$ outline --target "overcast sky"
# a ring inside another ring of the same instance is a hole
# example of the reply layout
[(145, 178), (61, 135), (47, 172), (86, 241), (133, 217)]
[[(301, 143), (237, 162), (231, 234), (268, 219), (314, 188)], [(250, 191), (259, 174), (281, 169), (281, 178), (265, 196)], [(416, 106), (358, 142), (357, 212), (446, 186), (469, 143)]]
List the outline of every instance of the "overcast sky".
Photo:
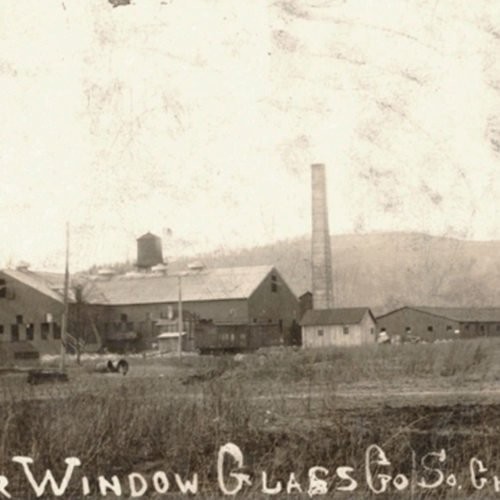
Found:
[(0, 188), (0, 265), (25, 260), (37, 268), (62, 268), (65, 219), (72, 222), (72, 268), (135, 258), (135, 239), (148, 230), (163, 235), (169, 227), (173, 234), (164, 240), (165, 255), (262, 244), (310, 232), (310, 162), (326, 163), (332, 234), (404, 230), (474, 239), (500, 239), (500, 3), (496, 0), (315, 0), (305, 1), (193, 0), (132, 0), (131, 5), (114, 8), (107, 0), (2, 0), (0, 20), (1, 57)]

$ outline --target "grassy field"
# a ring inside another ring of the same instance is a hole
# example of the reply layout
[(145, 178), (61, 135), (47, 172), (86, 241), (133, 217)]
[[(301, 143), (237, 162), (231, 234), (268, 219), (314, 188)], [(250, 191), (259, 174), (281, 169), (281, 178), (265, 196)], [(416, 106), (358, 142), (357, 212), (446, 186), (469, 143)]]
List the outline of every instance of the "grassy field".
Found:
[[(326, 488), (328, 498), (490, 498), (496, 496), (494, 474), (500, 474), (500, 387), (500, 341), (490, 339), (437, 344), (372, 346), (314, 351), (275, 350), (235, 357), (129, 358), (131, 368), (127, 376), (93, 373), (94, 361), (86, 360), (81, 367), (69, 364), (70, 383), (30, 387), (21, 373), (0, 377), (0, 474), (9, 479), (8, 492), (15, 498), (36, 498), (21, 465), (11, 460), (18, 455), (31, 457), (38, 480), (48, 468), (60, 479), (66, 471), (65, 457), (78, 457), (82, 464), (75, 469), (62, 498), (84, 498), (83, 476), (88, 479), (90, 492), (85, 498), (104, 498), (100, 476), (120, 482), (122, 498), (131, 498), (129, 475), (136, 472), (138, 485), (148, 485), (141, 498), (164, 498), (182, 496), (182, 481), (198, 474), (198, 498), (222, 497), (219, 473), (230, 489), (238, 487), (238, 480), (228, 476), (231, 471), (249, 474), (251, 484), (244, 484), (238, 494), (241, 498), (308, 497)], [(227, 442), (238, 446), (243, 456), (244, 466), (239, 469), (229, 453), (221, 474), (217, 467), (218, 453)], [(313, 466), (323, 467), (316, 482), (309, 477)], [(161, 478), (169, 480), (168, 492), (159, 494)], [(265, 488), (277, 487), (281, 480), (281, 492), (268, 494)], [(381, 488), (387, 474), (386, 493), (375, 495)], [(476, 483), (471, 475), (471, 459), (473, 472), (478, 472)], [(488, 481), (479, 489), (482, 477)]]

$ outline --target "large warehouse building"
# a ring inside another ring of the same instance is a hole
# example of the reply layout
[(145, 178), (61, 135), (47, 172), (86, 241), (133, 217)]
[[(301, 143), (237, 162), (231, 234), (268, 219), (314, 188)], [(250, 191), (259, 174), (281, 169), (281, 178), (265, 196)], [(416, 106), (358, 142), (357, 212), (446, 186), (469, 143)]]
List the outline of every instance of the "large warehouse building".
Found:
[(117, 339), (123, 334), (135, 333), (137, 338), (137, 344), (143, 348), (155, 340), (157, 321), (177, 316), (179, 292), (179, 284), (181, 288), (183, 310), (190, 315), (221, 326), (256, 325), (277, 325), (276, 335), (272, 338), (263, 339), (263, 343), (272, 345), (287, 342), (292, 330), (297, 323), (299, 314), (299, 302), (277, 270), (272, 266), (252, 266), (243, 267), (207, 269), (202, 268), (183, 273), (180, 278), (176, 275), (157, 273), (151, 273), (117, 276), (109, 279), (93, 281), (87, 287), (87, 301), (90, 305), (93, 318), (104, 338)]

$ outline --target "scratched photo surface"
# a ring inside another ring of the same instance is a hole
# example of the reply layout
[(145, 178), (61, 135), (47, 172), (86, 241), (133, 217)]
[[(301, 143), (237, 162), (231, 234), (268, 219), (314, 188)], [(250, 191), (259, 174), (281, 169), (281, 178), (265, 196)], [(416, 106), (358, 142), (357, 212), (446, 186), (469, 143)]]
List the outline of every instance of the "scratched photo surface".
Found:
[(500, 492), (500, 2), (494, 0), (188, 0), (2, 0), (0, 7), (0, 485), (0, 499), (59, 498), (312, 498), (495, 498)]

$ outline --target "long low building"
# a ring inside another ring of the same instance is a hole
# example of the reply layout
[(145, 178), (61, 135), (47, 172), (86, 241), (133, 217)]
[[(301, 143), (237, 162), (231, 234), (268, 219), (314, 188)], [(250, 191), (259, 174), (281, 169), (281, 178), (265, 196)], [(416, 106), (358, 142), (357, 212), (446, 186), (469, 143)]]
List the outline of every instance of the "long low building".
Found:
[(470, 308), (446, 307), (405, 306), (377, 317), (378, 332), (386, 331), (389, 337), (395, 337), (414, 336), (426, 341), (432, 341), (444, 339), (468, 338), (482, 336), (500, 336), (500, 308)]

